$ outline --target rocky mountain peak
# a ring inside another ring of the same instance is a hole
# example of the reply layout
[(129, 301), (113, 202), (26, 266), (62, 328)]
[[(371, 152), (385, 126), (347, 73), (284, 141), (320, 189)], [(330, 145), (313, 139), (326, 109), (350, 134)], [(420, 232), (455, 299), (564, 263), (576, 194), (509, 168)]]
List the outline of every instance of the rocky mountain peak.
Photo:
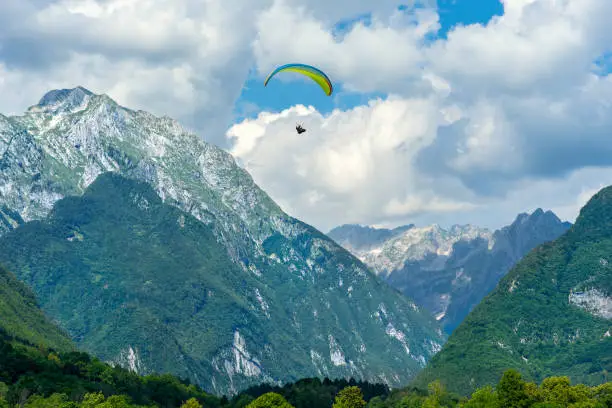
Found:
[(45, 112), (50, 113), (73, 112), (85, 109), (89, 101), (94, 95), (92, 92), (80, 86), (72, 89), (66, 89), (52, 90), (46, 93), (40, 100), (37, 105), (30, 107), (28, 111), (33, 112)]
[[(385, 239), (377, 245), (367, 248), (356, 248), (348, 244), (355, 241), (339, 240), (330, 232), (331, 237), (357, 256), (394, 287), (415, 300), (419, 305), (428, 310), (441, 322), (449, 334), (467, 314), (495, 285), (499, 280), (520, 258), (537, 245), (555, 239), (566, 231), (571, 224), (562, 222), (553, 212), (537, 209), (530, 214), (526, 213), (519, 214), (512, 224), (494, 232), (472, 225), (454, 225), (446, 230), (435, 224), (427, 227), (413, 227), (393, 237)], [(360, 227), (363, 232), (366, 227)]]
[(523, 255), (536, 246), (562, 234), (569, 228), (571, 224), (567, 222), (562, 222), (551, 210), (545, 211), (539, 208), (530, 214), (524, 213), (519, 214), (513, 222), (508, 226), (502, 228), (494, 233), (495, 243), (495, 250), (509, 251), (515, 259), (519, 259)]

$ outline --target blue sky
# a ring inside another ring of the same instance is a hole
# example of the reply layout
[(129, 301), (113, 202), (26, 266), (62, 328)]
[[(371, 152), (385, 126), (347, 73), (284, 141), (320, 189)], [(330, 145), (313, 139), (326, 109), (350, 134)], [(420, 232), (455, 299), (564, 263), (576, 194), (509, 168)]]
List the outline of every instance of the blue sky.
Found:
[[(263, 78), (252, 70), (244, 86), (240, 97), (236, 103), (234, 114), (235, 121), (240, 121), (246, 118), (253, 118), (261, 111), (279, 111), (298, 104), (311, 105), (324, 115), (336, 108), (344, 110), (366, 104), (370, 100), (377, 97), (385, 97), (383, 93), (357, 93), (344, 90), (341, 83), (334, 83), (335, 87), (334, 95), (330, 97), (323, 94), (318, 86), (312, 81), (302, 79), (298, 74), (284, 73), (285, 78), (281, 79), (277, 76), (269, 82), (267, 87), (263, 87)], [(440, 29), (435, 38), (445, 38), (449, 30), (458, 25), (481, 24), (486, 24), (492, 17), (503, 13), (503, 4), (498, 0), (438, 0), (438, 11), (440, 15)], [(341, 21), (336, 24), (334, 28), (335, 33), (339, 38), (358, 21), (368, 26), (371, 14), (364, 14), (355, 18)], [(287, 61), (287, 63), (307, 63), (307, 61)], [(326, 67), (319, 67), (324, 71)]]

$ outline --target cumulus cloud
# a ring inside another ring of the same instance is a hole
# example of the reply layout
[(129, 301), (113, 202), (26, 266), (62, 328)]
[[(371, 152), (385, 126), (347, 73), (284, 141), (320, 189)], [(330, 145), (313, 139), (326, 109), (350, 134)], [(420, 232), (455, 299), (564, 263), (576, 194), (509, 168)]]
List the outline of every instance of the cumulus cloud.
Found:
[(332, 28), (314, 17), (314, 12), (304, 7), (297, 8), (282, 1), (276, 1), (271, 8), (261, 13), (256, 22), (258, 35), (253, 47), (260, 73), (268, 72), (276, 65), (290, 61), (303, 61), (321, 67), (333, 78), (349, 90), (365, 92), (396, 92), (402, 88), (401, 81), (416, 81), (422, 83), (421, 73), (424, 60), (422, 45), (427, 34), (434, 32), (439, 28), (438, 17), (434, 9), (428, 8), (406, 12), (395, 9), (389, 14), (374, 14), (370, 25), (366, 25), (360, 21), (339, 39), (335, 37)]
[[(325, 229), (344, 222), (391, 224), (401, 222), (471, 222), (497, 227), (511, 221), (517, 212), (543, 207), (556, 209), (566, 218), (573, 219), (577, 213), (577, 196), (609, 182), (612, 168), (612, 77), (594, 73), (593, 60), (611, 50), (612, 36), (604, 17), (612, 12), (612, 3), (601, 0), (504, 0), (504, 16), (494, 17), (489, 23), (455, 27), (444, 39), (431, 40), (438, 27), (436, 9), (421, 9), (405, 13), (399, 11), (374, 19), (371, 25), (357, 24), (340, 39), (334, 37), (332, 30), (307, 9), (293, 9), (280, 1), (259, 16), (257, 38), (253, 45), (258, 66), (262, 72), (279, 63), (301, 57), (327, 70), (337, 82), (359, 91), (382, 91), (394, 96), (364, 106), (323, 116), (313, 109), (295, 107), (277, 114), (265, 113), (236, 125), (227, 134), (234, 143), (233, 154), (240, 157), (259, 183), (291, 213)], [(297, 136), (291, 126), (301, 114), (308, 133)]]
[[(454, 211), (474, 207), (470, 202), (474, 195), (449, 178), (430, 179), (419, 170), (415, 163), (418, 153), (435, 141), (437, 129), (455, 118), (439, 110), (437, 96), (426, 98), (376, 100), (348, 111), (335, 111), (324, 117), (312, 107), (296, 106), (279, 113), (262, 113), (255, 119), (245, 121), (231, 128), (228, 135), (234, 143), (233, 154), (242, 159), (245, 166), (273, 197), (279, 200), (286, 210), (307, 220), (316, 220), (317, 224), (328, 226), (340, 217), (344, 220), (378, 223), (386, 220), (433, 211)], [(302, 135), (297, 135), (292, 125), (297, 121), (303, 122), (308, 131)]]
[[(576, 211), (576, 196), (609, 182), (611, 162), (612, 78), (598, 73), (593, 61), (611, 52), (612, 30), (608, 29), (612, 3), (606, 0), (504, 0), (504, 14), (483, 25), (456, 26), (444, 39), (433, 39), (440, 28), (434, 1), (418, 1), (421, 7), (398, 10), (396, 1), (243, 0), (6, 0), (0, 6), (0, 113), (19, 113), (50, 89), (82, 85), (98, 93), (106, 93), (126, 106), (172, 116), (198, 131), (206, 140), (230, 148), (263, 188), (290, 213), (323, 229), (345, 222), (381, 224), (446, 222), (503, 223), (511, 221), (517, 212), (537, 207), (555, 208), (570, 219)], [(238, 123), (224, 135), (235, 101), (253, 65), (261, 75), (287, 61), (307, 62), (322, 67), (343, 90), (390, 95), (363, 106), (323, 115), (311, 107), (295, 106), (280, 112), (261, 112), (257, 118)], [(296, 121), (302, 121), (309, 132), (298, 137), (292, 129)], [(338, 36), (334, 23), (356, 20)], [(368, 24), (355, 18), (370, 13)]]
[(242, 0), (58, 0), (50, 1), (28, 0), (4, 0), (0, 6), (0, 112), (17, 113), (35, 102), (49, 89), (82, 85), (96, 92), (109, 94), (120, 103), (130, 107), (170, 115), (202, 133), (206, 139), (216, 143), (224, 143), (223, 133), (229, 124), (234, 101), (238, 97), (253, 61), (250, 44), (255, 32), (252, 16), (270, 4), (267, 0), (252, 0), (246, 9)]
[[(106, 93), (124, 105), (174, 117), (203, 135), (209, 141), (225, 147), (224, 132), (230, 124), (232, 110), (254, 61), (251, 44), (257, 33), (260, 14), (264, 12), (269, 16), (279, 8), (315, 16), (318, 24), (329, 30), (338, 20), (354, 18), (364, 13), (373, 12), (380, 16), (390, 16), (396, 8), (396, 0), (379, 0), (373, 9), (370, 1), (332, 2), (317, 0), (287, 0), (284, 6), (274, 6), (273, 0), (100, 0), (3, 0), (0, 5), (0, 112), (13, 114), (21, 112), (50, 89), (81, 85), (95, 92)], [(272, 14), (271, 26), (292, 23), (277, 13), (277, 21)]]

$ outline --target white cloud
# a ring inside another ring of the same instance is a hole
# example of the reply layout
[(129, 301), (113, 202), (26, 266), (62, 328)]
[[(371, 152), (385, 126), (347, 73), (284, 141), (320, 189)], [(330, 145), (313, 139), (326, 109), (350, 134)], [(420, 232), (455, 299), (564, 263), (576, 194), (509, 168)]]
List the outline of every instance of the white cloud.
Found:
[(608, 183), (612, 164), (612, 78), (592, 75), (593, 59), (609, 50), (612, 34), (603, 17), (612, 13), (612, 3), (602, 0), (537, 0), (529, 1), (505, 0), (505, 14), (484, 25), (459, 26), (449, 33), (447, 40), (424, 41), (424, 35), (437, 30), (437, 15), (429, 9), (411, 15), (389, 14), (367, 26), (357, 24), (340, 39), (334, 38), (331, 29), (306, 10), (297, 10), (278, 2), (260, 16), (254, 50), (262, 74), (276, 64), (300, 58), (323, 68), (338, 82), (357, 90), (389, 92), (397, 96), (346, 111), (336, 111), (325, 117), (310, 111), (305, 122), (308, 132), (299, 137), (293, 130), (295, 108), (278, 115), (262, 114), (258, 119), (241, 123), (227, 133), (237, 141), (234, 153), (244, 161), (258, 183), (293, 214), (323, 229), (347, 222), (390, 224), (394, 222), (472, 222), (497, 227), (512, 221), (516, 213), (540, 207), (557, 209), (562, 217), (575, 218), (578, 194)]
[(17, 113), (35, 102), (49, 89), (81, 85), (96, 92), (107, 93), (120, 103), (130, 107), (170, 115), (203, 133), (206, 139), (218, 143), (224, 142), (223, 133), (230, 121), (233, 104), (239, 94), (253, 61), (250, 44), (255, 32), (253, 16), (270, 3), (266, 0), (252, 0), (246, 9), (242, 0), (61, 0), (49, 2), (30, 0), (6, 0), (0, 7), (0, 64), (3, 74), (0, 86), (0, 112)]
[[(335, 111), (325, 118), (313, 109), (297, 106), (277, 114), (264, 113), (254, 120), (247, 120), (233, 127), (228, 133), (234, 142), (233, 154), (241, 159), (245, 166), (273, 197), (283, 203), (287, 211), (319, 226), (329, 227), (341, 221), (381, 222), (390, 218), (403, 218), (407, 215), (416, 215), (430, 211), (456, 211), (473, 207), (464, 198), (471, 198), (471, 193), (452, 180), (439, 177), (437, 182), (420, 173), (415, 164), (417, 154), (435, 140), (438, 126), (449, 123), (445, 115), (439, 111), (437, 96), (426, 99), (391, 99), (371, 101), (368, 106), (357, 107), (348, 111)], [(302, 121), (308, 130), (299, 136), (293, 128), (295, 121)]]
[(341, 82), (346, 88), (359, 91), (373, 91), (394, 92), (398, 91), (398, 80), (415, 78), (422, 83), (420, 66), (424, 61), (423, 51), (419, 46), (423, 41), (424, 36), (438, 28), (437, 15), (432, 9), (420, 9), (413, 14), (408, 14), (396, 11), (387, 16), (374, 16), (371, 26), (366, 26), (361, 22), (357, 23), (339, 40), (334, 37), (332, 28), (327, 26), (321, 21), (314, 18), (309, 10), (304, 8), (296, 8), (281, 1), (277, 1), (270, 9), (262, 13), (257, 20), (258, 36), (254, 43), (254, 50), (260, 72), (267, 73), (275, 66), (290, 61), (306, 62), (321, 67), (337, 82)]
[[(337, 1), (321, 0), (286, 0), (285, 3), (289, 8), (304, 8), (310, 11), (315, 18), (327, 26), (330, 26), (339, 21), (353, 19), (358, 16), (370, 13), (380, 16), (388, 16), (394, 13), (398, 5), (398, 0), (378, 0), (374, 2), (370, 0)], [(416, 2), (410, 0), (401, 2), (408, 5), (410, 5)], [(430, 3), (434, 5), (435, 1), (421, 2), (420, 3)]]
[(384, 208), (385, 213), (392, 216), (396, 216), (405, 217), (406, 215), (419, 214), (427, 212), (456, 212), (477, 207), (477, 205), (471, 203), (455, 202), (448, 200), (442, 200), (435, 196), (426, 197), (413, 195), (406, 198), (405, 201), (401, 202), (393, 198)]
[[(324, 116), (312, 108), (294, 107), (279, 113), (261, 113), (257, 119), (237, 124), (228, 133), (234, 154), (253, 174), (256, 181), (289, 212), (324, 229), (344, 222), (391, 223), (406, 221), (500, 223), (510, 222), (517, 212), (539, 206), (557, 209), (570, 218), (579, 193), (609, 182), (609, 170), (589, 170), (584, 167), (612, 167), (612, 78), (593, 75), (593, 59), (611, 49), (612, 32), (609, 28), (612, 2), (605, 0), (504, 0), (505, 14), (486, 24), (455, 27), (446, 40), (433, 41), (428, 37), (440, 28), (435, 8), (422, 8), (409, 13), (396, 11), (396, 1), (233, 0), (4, 0), (0, 6), (0, 113), (19, 113), (50, 89), (82, 85), (97, 93), (107, 93), (123, 105), (172, 116), (199, 130), (207, 140), (224, 145), (223, 131), (248, 73), (254, 62), (262, 75), (277, 64), (301, 60), (322, 67), (343, 89), (392, 94), (389, 98)], [(358, 22), (340, 36), (334, 35), (333, 23), (372, 11), (371, 25)], [(308, 132), (298, 137), (293, 129), (295, 121), (303, 121)]]

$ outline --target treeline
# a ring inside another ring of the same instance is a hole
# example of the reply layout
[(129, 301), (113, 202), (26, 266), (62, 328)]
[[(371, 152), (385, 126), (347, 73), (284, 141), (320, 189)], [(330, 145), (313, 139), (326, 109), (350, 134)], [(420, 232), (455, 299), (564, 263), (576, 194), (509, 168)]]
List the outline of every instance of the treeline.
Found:
[(252, 387), (244, 391), (236, 397), (230, 403), (232, 408), (241, 408), (246, 407), (260, 397), (267, 394), (273, 394), (280, 395), (284, 400), (289, 402), (293, 408), (331, 407), (338, 393), (345, 389), (352, 387), (356, 387), (360, 390), (361, 396), (366, 402), (376, 397), (383, 398), (389, 394), (389, 390), (387, 386), (382, 384), (372, 384), (365, 382), (355, 381), (353, 378), (348, 381), (344, 380), (331, 380), (326, 378), (322, 381), (317, 378), (305, 379), (279, 387), (273, 386), (268, 384), (264, 384)]
[(249, 388), (231, 399), (210, 395), (188, 381), (169, 375), (154, 375), (140, 376), (120, 367), (113, 367), (85, 353), (77, 352), (58, 353), (40, 346), (35, 347), (15, 341), (5, 334), (0, 333), (0, 408), (132, 408), (136, 407), (191, 408), (265, 408), (269, 407), (286, 408), (433, 408), (441, 407), (487, 408), (612, 408), (612, 382), (591, 388), (581, 384), (572, 386), (567, 377), (554, 377), (546, 379), (539, 385), (523, 381), (516, 371), (506, 371), (496, 388), (486, 387), (478, 390), (468, 399), (447, 392), (439, 382), (430, 383), (428, 390), (404, 389), (390, 392), (386, 386), (357, 381), (306, 379), (280, 387), (264, 385)]
[(439, 381), (430, 383), (426, 392), (418, 389), (406, 389), (392, 392), (387, 398), (373, 398), (366, 407), (370, 408), (612, 408), (612, 381), (598, 386), (590, 387), (583, 384), (571, 385), (569, 377), (551, 377), (544, 379), (540, 385), (531, 382), (527, 382), (522, 379), (520, 373), (514, 370), (506, 370), (496, 387), (488, 386), (480, 388), (473, 393), (470, 398), (460, 397), (446, 391)]
[[(178, 407), (190, 398), (196, 398), (201, 404), (212, 408), (224, 406), (227, 400), (210, 395), (188, 382), (169, 375), (156, 375), (140, 376), (120, 367), (113, 367), (95, 358), (91, 358), (87, 353), (77, 352), (58, 353), (41, 346), (33, 346), (14, 341), (4, 333), (0, 333), (0, 408), (11, 407), (114, 407), (119, 408), (137, 406)], [(112, 397), (107, 400), (101, 401), (100, 397)], [(77, 401), (82, 405), (74, 405)]]
[(219, 397), (209, 394), (190, 382), (168, 374), (140, 376), (121, 367), (114, 367), (82, 352), (58, 352), (39, 345), (29, 344), (24, 340), (11, 337), (0, 329), (0, 408), (16, 407), (40, 408), (45, 407), (78, 408), (99, 408), (159, 407), (168, 408), (180, 407), (184, 404), (189, 407), (224, 408), (244, 408), (266, 393), (274, 393), (290, 401), (297, 408), (306, 408), (331, 406), (338, 392), (350, 386), (359, 387), (367, 400), (377, 396), (385, 396), (390, 392), (386, 386), (352, 380), (306, 379), (279, 387), (265, 384), (249, 388), (233, 398)]
[[(544, 380), (539, 386), (534, 383), (523, 381), (520, 374), (514, 370), (507, 370), (496, 387), (487, 386), (479, 389), (469, 398), (457, 396), (447, 392), (438, 380), (430, 384), (427, 391), (415, 389), (406, 389), (393, 392), (387, 396), (375, 396), (367, 402), (358, 386), (350, 386), (343, 389), (336, 395), (334, 403), (325, 405), (313, 405), (313, 407), (352, 408), (538, 408), (612, 408), (612, 381), (592, 388), (582, 384), (572, 386), (568, 377), (551, 377)], [(271, 407), (294, 408), (290, 401), (277, 393), (271, 392), (263, 395), (247, 406), (247, 408), (266, 408)]]

